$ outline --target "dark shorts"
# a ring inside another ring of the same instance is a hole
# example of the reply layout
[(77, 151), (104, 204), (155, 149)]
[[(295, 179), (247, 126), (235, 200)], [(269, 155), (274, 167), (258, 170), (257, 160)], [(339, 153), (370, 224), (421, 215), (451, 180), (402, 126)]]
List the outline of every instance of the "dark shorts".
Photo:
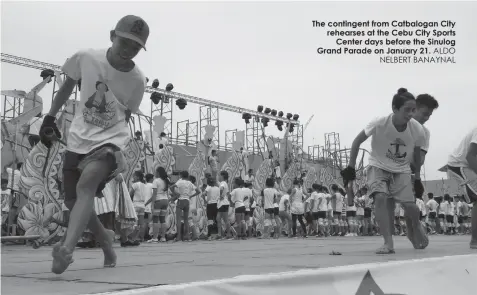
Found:
[(464, 218), (461, 216), (459, 216), (458, 219), (458, 223), (460, 224), (464, 223)]
[(274, 210), (274, 214), (275, 216), (279, 216), (279, 207), (275, 207)]
[[(106, 144), (95, 149), (87, 154), (78, 154), (67, 150), (64, 155), (63, 168), (63, 183), (65, 194), (65, 205), (71, 211), (77, 199), (77, 185), (80, 179), (82, 172), (80, 167), (86, 162), (98, 160), (105, 162), (108, 166), (111, 175), (118, 167), (116, 158), (112, 152), (120, 151), (117, 146)], [(113, 179), (110, 174), (108, 177), (102, 180), (96, 191), (97, 197), (102, 197), (102, 191), (105, 187), (106, 183)], [(81, 161), (85, 160), (85, 162)]]
[(445, 219), (445, 214), (439, 214), (438, 217), (440, 219)]
[(420, 213), (420, 220), (423, 221), (425, 220), (426, 216), (427, 215), (424, 215), (421, 211)]
[(218, 212), (217, 203), (210, 203), (212, 204), (207, 204), (206, 211), (208, 221), (209, 220), (216, 220)]
[(433, 220), (436, 219), (437, 213), (435, 212), (430, 212), (429, 215), (429, 219)]
[(356, 211), (347, 211), (346, 213), (346, 217), (356, 217)]
[(446, 221), (449, 223), (454, 223), (454, 216), (452, 215), (446, 215)]
[(338, 218), (336, 217), (341, 217), (342, 213), (343, 212), (333, 211), (333, 217)]
[(372, 209), (370, 208), (364, 208), (364, 218), (371, 218)]
[[(166, 199), (160, 199), (162, 200), (157, 200), (154, 202), (153, 211), (154, 215), (158, 215), (163, 211), (167, 210), (169, 205), (169, 201)], [(164, 214), (163, 212), (162, 214)]]
[(267, 208), (269, 209), (265, 209), (265, 213), (267, 214), (274, 215), (275, 210), (273, 209), (275, 208)]
[(328, 212), (324, 211), (317, 211), (319, 212), (314, 212), (312, 213), (314, 221), (315, 220), (322, 219), (326, 219), (326, 213)]
[(245, 214), (245, 208), (246, 207), (243, 206), (235, 208), (235, 214)]
[(312, 212), (306, 212), (304, 215), (305, 219), (308, 224), (312, 223), (313, 219), (313, 217)]
[(218, 212), (225, 213), (223, 212), (228, 212), (229, 210), (229, 205), (222, 205), (219, 209), (218, 207)]

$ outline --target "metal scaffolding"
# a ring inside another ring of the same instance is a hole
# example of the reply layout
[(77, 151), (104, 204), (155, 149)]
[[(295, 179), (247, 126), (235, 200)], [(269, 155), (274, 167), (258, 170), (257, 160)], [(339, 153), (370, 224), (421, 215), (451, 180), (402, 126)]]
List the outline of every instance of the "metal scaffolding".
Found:
[(15, 97), (4, 95), (3, 96), (3, 110), (2, 119), (8, 121), (19, 116), (22, 113), (23, 109), (23, 98)]
[(225, 150), (229, 151), (233, 150), (233, 144), (236, 139), (236, 135), (237, 129), (232, 129), (234, 130), (226, 130), (225, 133)]
[(176, 143), (179, 144), (183, 144), (187, 146), (195, 146), (198, 140), (198, 122), (190, 122), (189, 120), (185, 120), (183, 121), (177, 122), (176, 135)]
[[(151, 119), (155, 117), (156, 116), (162, 116), (166, 118), (166, 121), (164, 125), (164, 129), (163, 132), (166, 133), (166, 137), (169, 138), (169, 141), (172, 142), (173, 136), (173, 104), (174, 102), (171, 96), (166, 96), (170, 99), (166, 102), (165, 103), (163, 98), (157, 105), (155, 104), (151, 101), (151, 113), (150, 117)], [(152, 131), (152, 121), (151, 123), (151, 133)]]
[(213, 136), (213, 140), (212, 140), (219, 150), (220, 146), (219, 127), (219, 108), (217, 107), (205, 106), (201, 106), (199, 111), (200, 113), (200, 140), (202, 140), (205, 135), (206, 131), (205, 128), (207, 125), (211, 125), (215, 127), (214, 133)]
[[(340, 150), (340, 142), (339, 133), (333, 132), (329, 133), (325, 133), (325, 148), (326, 160), (327, 164), (333, 168), (339, 168), (341, 164), (341, 160), (339, 152)], [(339, 177), (338, 169), (332, 169), (333, 172), (335, 177)]]
[(292, 144), (300, 148), (300, 150), (303, 150), (303, 126), (301, 125), (295, 125), (294, 130), (294, 131), (291, 135)]

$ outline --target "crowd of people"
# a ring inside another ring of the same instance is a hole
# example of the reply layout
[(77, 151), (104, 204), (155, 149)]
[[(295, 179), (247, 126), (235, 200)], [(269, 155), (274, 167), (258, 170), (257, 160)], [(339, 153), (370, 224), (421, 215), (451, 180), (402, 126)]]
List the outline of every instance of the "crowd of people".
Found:
[[(280, 178), (266, 178), (266, 187), (259, 193), (253, 189), (252, 177), (234, 179), (230, 188), (227, 171), (221, 171), (217, 178), (207, 175), (201, 188), (195, 187), (196, 179), (186, 171), (180, 172), (180, 179), (172, 185), (163, 167), (159, 167), (155, 175), (136, 172), (131, 190), (131, 194), (139, 222), (132, 241), (120, 245), (125, 246), (138, 246), (141, 242), (154, 243), (172, 241), (212, 240), (260, 238), (274, 238), (287, 237), (291, 238), (315, 236), (317, 237), (342, 236), (350, 237), (379, 235), (379, 228), (375, 220), (373, 196), (369, 196), (367, 187), (360, 188), (354, 197), (353, 206), (349, 206), (346, 192), (335, 184), (328, 187), (316, 183), (306, 190), (301, 179), (295, 179), (291, 188), (284, 192), (280, 188)], [(471, 205), (463, 201), (463, 197), (457, 195), (452, 198), (447, 194), (442, 198), (429, 193), (427, 204), (420, 198), (416, 198), (416, 203), (420, 211), (420, 219), (428, 234), (470, 234)], [(197, 214), (197, 207), (189, 204), (194, 197), (201, 198), (207, 218), (207, 234), (200, 235)], [(407, 231), (403, 207), (396, 203), (394, 235), (406, 235)], [(168, 205), (175, 202), (176, 236), (166, 235), (166, 218)], [(260, 218), (254, 213), (258, 207), (262, 213)], [(257, 226), (260, 219), (264, 226)]]

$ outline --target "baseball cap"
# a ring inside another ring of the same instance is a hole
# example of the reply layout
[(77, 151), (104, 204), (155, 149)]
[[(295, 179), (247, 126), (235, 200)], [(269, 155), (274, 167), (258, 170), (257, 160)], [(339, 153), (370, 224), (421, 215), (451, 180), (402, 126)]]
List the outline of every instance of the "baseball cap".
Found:
[(120, 37), (129, 39), (139, 43), (146, 51), (145, 44), (149, 35), (149, 27), (145, 21), (141, 18), (137, 16), (131, 15), (127, 15), (120, 19), (117, 24), (115, 28), (115, 34)]

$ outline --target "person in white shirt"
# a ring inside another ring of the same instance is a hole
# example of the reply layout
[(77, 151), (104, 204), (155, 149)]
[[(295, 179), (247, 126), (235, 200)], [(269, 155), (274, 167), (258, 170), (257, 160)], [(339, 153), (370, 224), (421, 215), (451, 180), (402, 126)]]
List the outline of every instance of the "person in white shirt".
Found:
[[(413, 236), (411, 240), (415, 249), (424, 249), (429, 243), (426, 233), (419, 220), (419, 210), (416, 205), (414, 195), (422, 196), (424, 188), (420, 179), (421, 161), (421, 147), (425, 145), (425, 133), (421, 124), (412, 118), (416, 108), (416, 101), (413, 95), (402, 87), (394, 96), (392, 102), (393, 113), (387, 116), (374, 119), (366, 127), (355, 139), (352, 145), (349, 166), (341, 172), (345, 184), (356, 179), (355, 165), (359, 149), (362, 143), (371, 136), (372, 138), (367, 176), (370, 193), (375, 199), (375, 215), (385, 244), (377, 250), (375, 254), (395, 254), (392, 232), (391, 216), (393, 216), (394, 202), (399, 202), (405, 209), (405, 214), (412, 220), (413, 228)], [(415, 172), (414, 191), (411, 176), (411, 165), (414, 161)]]
[(249, 169), (248, 172), (248, 174), (244, 177), (244, 181), (247, 183), (251, 183), (253, 184), (255, 178), (254, 177), (253, 173), (253, 169)]
[(137, 113), (143, 97), (146, 85), (145, 76), (135, 63), (133, 59), (145, 45), (149, 34), (149, 25), (141, 18), (130, 14), (121, 19), (110, 33), (111, 47), (107, 49), (88, 49), (79, 51), (69, 58), (61, 69), (67, 76), (52, 102), (49, 114), (45, 116), (39, 133), (41, 142), (49, 149), (54, 138), (61, 138), (61, 134), (55, 122), (57, 114), (69, 97), (80, 79), (81, 83), (80, 101), (69, 130), (63, 164), (63, 182), (65, 189), (65, 204), (71, 211), (66, 237), (63, 241), (53, 247), (53, 259), (52, 272), (62, 274), (73, 261), (73, 252), (80, 237), (87, 226), (100, 243), (105, 257), (103, 266), (113, 268), (116, 264), (116, 255), (114, 251), (112, 237), (101, 223), (94, 211), (94, 197), (101, 192), (108, 182), (127, 169), (127, 163), (122, 152), (132, 138), (128, 123), (132, 113)]
[(21, 176), (20, 170), (23, 164), (24, 163), (17, 163), (17, 166), (15, 170), (7, 166), (6, 170), (8, 175), (8, 182), (7, 186), (11, 192), (11, 198), (8, 217), (8, 223), (10, 226), (14, 226), (17, 224), (17, 220), (19, 211), (27, 201), (19, 191), (19, 183)]
[(218, 169), (219, 164), (216, 150), (212, 150), (211, 153), (211, 154), (208, 158), (208, 162), (210, 169), (211, 177), (215, 179), (217, 179), (217, 174), (219, 167)]
[(147, 188), (145, 184), (144, 174), (140, 171), (135, 171), (133, 175), (133, 183), (130, 190), (130, 194), (138, 219), (137, 224), (137, 228), (134, 237), (134, 241), (138, 240), (142, 242), (144, 238), (143, 233), (144, 235), (144, 216), (145, 210), (146, 196), (149, 194), (146, 192)]
[[(177, 199), (176, 210), (176, 225), (177, 235), (174, 241), (191, 241), (190, 236), (189, 220), (190, 204), (190, 198), (199, 195), (200, 191), (193, 183), (189, 181), (189, 175), (188, 171), (180, 171), (180, 179), (174, 184), (170, 186), (170, 191), (175, 193), (175, 196), (171, 198), (169, 202), (173, 202)], [(183, 233), (182, 232), (182, 223), (184, 224)]]
[(332, 226), (333, 236), (338, 236), (342, 234), (340, 226), (342, 224), (341, 220), (343, 205), (343, 199), (344, 199), (343, 195), (339, 192), (339, 187), (335, 184), (334, 183), (331, 187), (332, 192), (331, 197), (331, 202), (333, 210), (333, 221)]
[(354, 201), (353, 206), (348, 206), (347, 195), (345, 195), (343, 203), (346, 204), (346, 216), (349, 229), (347, 236), (355, 237), (359, 235), (357, 234), (358, 230), (358, 225), (356, 219), (356, 215), (357, 209), (356, 205), (357, 199), (359, 197), (355, 197)]
[[(145, 235), (152, 236), (153, 232), (152, 211), (151, 201), (153, 192), (153, 187), (154, 175), (149, 173), (148, 172), (145, 176), (146, 184), (146, 196), (145, 211), (144, 215), (145, 227)], [(151, 241), (149, 239), (147, 242)]]
[(208, 222), (207, 220), (208, 231), (207, 236), (208, 234), (208, 240), (212, 240), (212, 233), (214, 230), (214, 224), (217, 220), (218, 210), (217, 204), (219, 200), (220, 196), (220, 189), (218, 185), (216, 180), (210, 177), (207, 180), (207, 186), (203, 194), (205, 203), (207, 204), (206, 211)]
[(416, 198), (416, 203), (420, 211), (420, 215), (421, 225), (422, 223), (424, 227), (427, 228), (426, 223), (426, 217), (427, 215), (426, 206), (425, 204), (421, 196), (421, 198)]
[[(324, 236), (323, 226), (323, 210), (320, 214), (320, 208), (323, 207), (323, 201), (326, 205), (326, 200), (324, 200), (324, 194), (320, 191), (322, 191), (320, 184), (314, 183), (312, 185), (312, 192), (309, 198), (308, 198), (310, 205), (312, 217), (312, 224), (314, 229), (316, 233), (316, 237)], [(326, 219), (326, 209), (325, 211), (324, 216)]]
[(146, 203), (146, 207), (151, 203), (152, 211), (153, 230), (152, 239), (147, 242), (149, 243), (166, 242), (166, 232), (167, 228), (166, 221), (166, 217), (168, 213), (169, 203), (169, 196), (168, 192), (170, 183), (166, 170), (160, 166), (156, 168), (155, 174), (155, 178), (152, 183), (151, 188), (152, 188), (151, 197)]
[(286, 223), (288, 228), (287, 233), (289, 238), (293, 237), (292, 236), (292, 218), (290, 212), (290, 201), (289, 203), (290, 195), (293, 189), (288, 189), (287, 193), (282, 195), (280, 198), (279, 205), (279, 216), (283, 225)]
[(253, 214), (255, 207), (251, 207), (256, 204), (253, 195), (252, 186), (252, 182), (245, 182), (244, 185), (243, 191), (244, 195), (245, 215), (245, 220), (247, 229), (247, 233), (248, 237), (252, 237), (253, 221)]
[(445, 219), (446, 227), (447, 229), (446, 234), (450, 235), (451, 234), (452, 234), (455, 229), (454, 222), (455, 211), (455, 207), (451, 197), (447, 194), (445, 194), (444, 199), (445, 204), (446, 202)]
[(237, 239), (241, 239), (246, 240), (245, 221), (245, 207), (244, 200), (245, 196), (244, 189), (244, 183), (242, 179), (236, 178), (234, 182), (236, 187), (229, 193), (231, 201), (233, 205), (235, 214), (235, 223), (237, 226)]
[[(219, 182), (220, 195), (218, 203), (217, 201), (218, 215), (217, 221), (218, 231), (218, 235), (217, 239), (221, 240), (225, 238), (228, 239), (232, 239), (232, 234), (230, 226), (229, 217), (229, 212), (230, 202), (228, 196), (229, 188), (228, 184), (229, 176), (227, 171), (221, 171), (219, 175), (219, 179), (220, 183)], [(222, 232), (225, 226), (225, 233)]]
[(439, 205), (434, 198), (434, 196), (432, 193), (428, 193), (428, 202), (426, 203), (426, 207), (428, 214), (428, 222), (431, 229), (431, 234), (435, 234), (436, 232), (436, 228), (437, 210)]
[(477, 201), (477, 127), (475, 127), (469, 131), (457, 147), (451, 154), (448, 160), (447, 171), (449, 179), (453, 179), (464, 188), (464, 197), (466, 203), (474, 205), (471, 212), (471, 236), (470, 249), (477, 249), (477, 207), (475, 204)]
[(279, 232), (279, 228), (277, 226), (275, 219), (275, 211), (274, 204), (278, 197), (278, 193), (275, 187), (275, 182), (273, 178), (267, 178), (265, 182), (266, 187), (262, 192), (262, 207), (264, 210), (264, 231), (263, 238), (270, 238), (271, 227), (274, 227), (275, 232)]
[(327, 203), (327, 219), (325, 227), (325, 235), (332, 235), (334, 234), (332, 224), (333, 226), (333, 206), (331, 200), (331, 195), (327, 187), (323, 186), (323, 192), (325, 195), (325, 196)]
[(158, 140), (159, 150), (161, 150), (168, 145), (169, 142), (167, 136), (165, 132), (161, 132), (161, 133)]
[(290, 195), (290, 200), (292, 219), (292, 225), (293, 237), (296, 238), (296, 229), (297, 223), (296, 225), (297, 219), (300, 224), (303, 232), (303, 238), (307, 238), (306, 226), (303, 219), (304, 211), (304, 195), (305, 195), (298, 179), (293, 180), (293, 187), (292, 192)]

